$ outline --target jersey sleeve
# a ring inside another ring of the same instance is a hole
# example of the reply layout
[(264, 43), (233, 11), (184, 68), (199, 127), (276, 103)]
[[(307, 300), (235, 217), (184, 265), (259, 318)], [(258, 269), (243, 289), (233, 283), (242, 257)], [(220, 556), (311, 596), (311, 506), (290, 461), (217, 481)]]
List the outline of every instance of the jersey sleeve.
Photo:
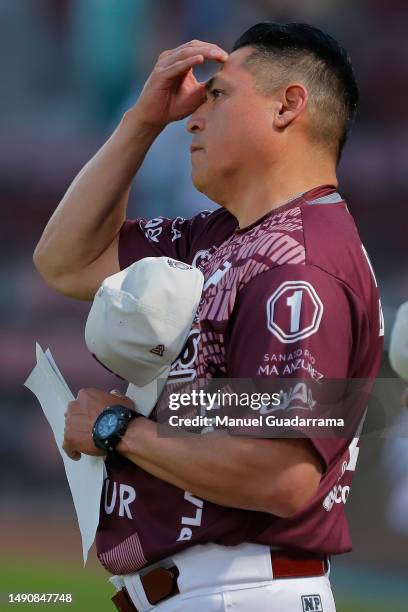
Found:
[[(340, 281), (318, 268), (307, 265), (284, 265), (263, 273), (252, 279), (240, 290), (233, 315), (227, 347), (228, 378), (269, 379), (272, 383), (271, 388), (277, 390), (281, 379), (293, 379), (294, 388), (305, 387), (303, 413), (313, 416), (317, 409), (308, 394), (311, 389), (319, 391), (326, 380), (333, 397), (333, 405), (342, 394), (350, 372), (354, 352), (359, 350), (358, 337), (361, 330), (358, 308), (348, 290)], [(345, 440), (339, 438), (317, 437), (307, 434), (327, 467), (343, 449)], [(279, 410), (280, 415), (292, 416), (291, 407), (287, 405)]]
[(119, 260), (120, 268), (124, 269), (133, 263), (145, 257), (167, 256), (191, 264), (191, 246), (195, 238), (203, 231), (207, 217), (211, 211), (204, 211), (188, 220), (179, 216), (172, 219), (161, 217), (151, 219), (141, 218), (133, 220), (126, 220), (121, 229), (119, 240)]

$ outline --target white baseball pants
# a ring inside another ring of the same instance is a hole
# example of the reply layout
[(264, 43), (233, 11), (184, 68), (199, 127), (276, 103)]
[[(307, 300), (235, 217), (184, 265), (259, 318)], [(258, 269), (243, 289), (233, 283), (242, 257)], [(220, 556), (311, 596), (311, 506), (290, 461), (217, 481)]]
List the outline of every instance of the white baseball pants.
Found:
[(225, 547), (213, 544), (194, 546), (171, 558), (171, 563), (177, 565), (179, 571), (178, 584), (180, 593), (154, 606), (148, 602), (137, 573), (111, 579), (119, 588), (118, 579), (124, 583), (137, 609), (141, 612), (155, 610), (162, 612), (335, 612), (335, 605), (329, 579), (329, 572), (323, 576), (300, 578), (286, 578), (274, 579), (273, 574), (269, 547), (252, 544), (244, 544), (234, 547)]

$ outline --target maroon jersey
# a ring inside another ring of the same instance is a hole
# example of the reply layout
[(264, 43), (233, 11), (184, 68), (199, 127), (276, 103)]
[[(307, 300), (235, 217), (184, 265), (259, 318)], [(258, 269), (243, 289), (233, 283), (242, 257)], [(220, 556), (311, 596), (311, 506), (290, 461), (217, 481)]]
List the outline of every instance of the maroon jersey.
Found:
[[(185, 381), (215, 377), (244, 378), (280, 377), (318, 381), (325, 379), (375, 378), (381, 358), (383, 328), (378, 291), (372, 269), (347, 206), (332, 186), (322, 186), (301, 195), (242, 230), (238, 229), (236, 219), (224, 209), (202, 213), (187, 221), (181, 218), (127, 221), (122, 228), (119, 249), (121, 269), (146, 256), (169, 256), (200, 267), (206, 280), (196, 319), (184, 348), (172, 367), (170, 381)], [(226, 545), (254, 542), (278, 548), (303, 550), (319, 554), (336, 554), (351, 550), (351, 542), (344, 511), (358, 454), (358, 432), (354, 438), (310, 438), (325, 467), (317, 493), (301, 511), (287, 519), (270, 514), (224, 507), (198, 498), (151, 475), (123, 457), (109, 457), (106, 463), (108, 474), (103, 491), (97, 545), (99, 559), (110, 572), (121, 574), (130, 573), (192, 545), (210, 542)], [(354, 418), (356, 423), (362, 420), (365, 404), (356, 401)], [(150, 418), (157, 419), (157, 409)]]

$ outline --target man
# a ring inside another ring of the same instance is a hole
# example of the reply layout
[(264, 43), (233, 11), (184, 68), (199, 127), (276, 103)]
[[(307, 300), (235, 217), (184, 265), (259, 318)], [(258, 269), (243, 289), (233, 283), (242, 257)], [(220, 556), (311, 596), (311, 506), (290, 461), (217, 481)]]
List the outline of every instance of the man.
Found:
[[(194, 41), (162, 53), (135, 106), (126, 113), (114, 134), (75, 179), (47, 226), (34, 254), (35, 265), (48, 283), (58, 291), (76, 298), (91, 300), (103, 279), (143, 257), (166, 255), (200, 267), (205, 277), (203, 297), (186, 346), (172, 367), (170, 379), (291, 377), (314, 382), (327, 378), (375, 378), (382, 350), (381, 308), (375, 280), (352, 218), (337, 189), (336, 167), (356, 111), (358, 92), (348, 55), (330, 36), (309, 25), (260, 23), (240, 36), (230, 55), (211, 43)], [(358, 438), (322, 438), (258, 439), (244, 435), (220, 437), (211, 433), (181, 438), (157, 437), (156, 413), (150, 418), (133, 419), (107, 462), (108, 475), (103, 496), (97, 545), (99, 558), (110, 572), (122, 575), (134, 607), (148, 611), (156, 601), (162, 610), (335, 610), (327, 569), (327, 556), (352, 550), (344, 510), (358, 453)], [(192, 137), (192, 176), (195, 187), (221, 206), (219, 210), (191, 218), (124, 221), (130, 184), (152, 142), (168, 123), (191, 115), (187, 125)], [(81, 391), (67, 413), (65, 450), (74, 459), (82, 453), (98, 454), (91, 433), (96, 418), (113, 402), (109, 394), (94, 389)], [(205, 85), (197, 82), (191, 69), (209, 58), (221, 63), (219, 71)], [(162, 597), (148, 582), (169, 565)], [(359, 403), (352, 418), (360, 422), (365, 408)], [(133, 408), (128, 398), (120, 398), (121, 405)]]

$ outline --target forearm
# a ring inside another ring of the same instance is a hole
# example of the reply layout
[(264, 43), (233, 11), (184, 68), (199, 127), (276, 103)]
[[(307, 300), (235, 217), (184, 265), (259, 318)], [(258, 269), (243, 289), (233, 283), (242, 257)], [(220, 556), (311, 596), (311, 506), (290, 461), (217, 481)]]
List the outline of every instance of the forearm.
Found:
[(91, 300), (104, 278), (119, 271), (118, 247), (119, 232), (124, 220), (131, 183), (152, 143), (165, 126), (173, 121), (182, 119), (192, 114), (205, 100), (205, 84), (197, 82), (191, 70), (206, 59), (225, 62), (229, 55), (216, 45), (198, 41), (192, 41), (175, 49), (161, 53), (134, 107), (128, 111), (112, 136), (76, 177), (46, 227), (34, 253), (34, 263), (46, 282), (57, 291), (75, 298)]
[[(172, 437), (158, 436), (158, 424), (142, 416), (131, 421), (124, 436), (116, 447), (116, 451), (152, 475), (181, 489), (189, 491), (197, 496), (220, 505), (251, 510), (268, 512), (281, 517), (290, 516), (299, 511), (310, 498), (316, 493), (324, 467), (320, 457), (308, 439), (263, 439), (240, 436), (227, 436), (226, 432), (216, 431), (204, 434), (191, 434), (187, 437)], [(82, 453), (93, 455), (98, 451), (93, 441), (92, 430), (96, 419), (106, 407), (112, 405), (112, 395), (97, 389), (81, 389), (77, 398), (68, 405), (64, 438), (64, 449), (72, 458)], [(135, 408), (131, 399), (125, 396), (120, 396), (120, 404), (129, 408)]]
[[(255, 443), (264, 441), (238, 438), (214, 432), (204, 436), (197, 434), (186, 437), (157, 437), (157, 424), (147, 419), (136, 419), (128, 429), (125, 437), (117, 448), (118, 452), (153, 475), (182, 489), (188, 490), (197, 496), (221, 505), (250, 509), (265, 509), (263, 501), (260, 497), (254, 472), (256, 467), (251, 459), (251, 449)], [(243, 456), (247, 456), (247, 461), (243, 462)]]
[(138, 118), (135, 106), (124, 117), (115, 131), (106, 143), (85, 166), (76, 177), (49, 221), (37, 246), (34, 256), (35, 264), (43, 276), (48, 280), (67, 274), (73, 274), (91, 265), (109, 246), (115, 239), (125, 218), (129, 191), (132, 181), (152, 143), (158, 134), (158, 130), (144, 125)]
[(271, 440), (232, 436), (217, 431), (204, 435), (197, 434), (186, 437), (158, 437), (156, 423), (143, 418), (139, 418), (132, 422), (125, 436), (117, 448), (118, 452), (151, 474), (159, 478), (206, 500), (225, 506), (272, 513), (278, 516), (290, 516), (310, 498), (320, 479), (318, 471), (310, 462), (309, 451), (302, 440)]

